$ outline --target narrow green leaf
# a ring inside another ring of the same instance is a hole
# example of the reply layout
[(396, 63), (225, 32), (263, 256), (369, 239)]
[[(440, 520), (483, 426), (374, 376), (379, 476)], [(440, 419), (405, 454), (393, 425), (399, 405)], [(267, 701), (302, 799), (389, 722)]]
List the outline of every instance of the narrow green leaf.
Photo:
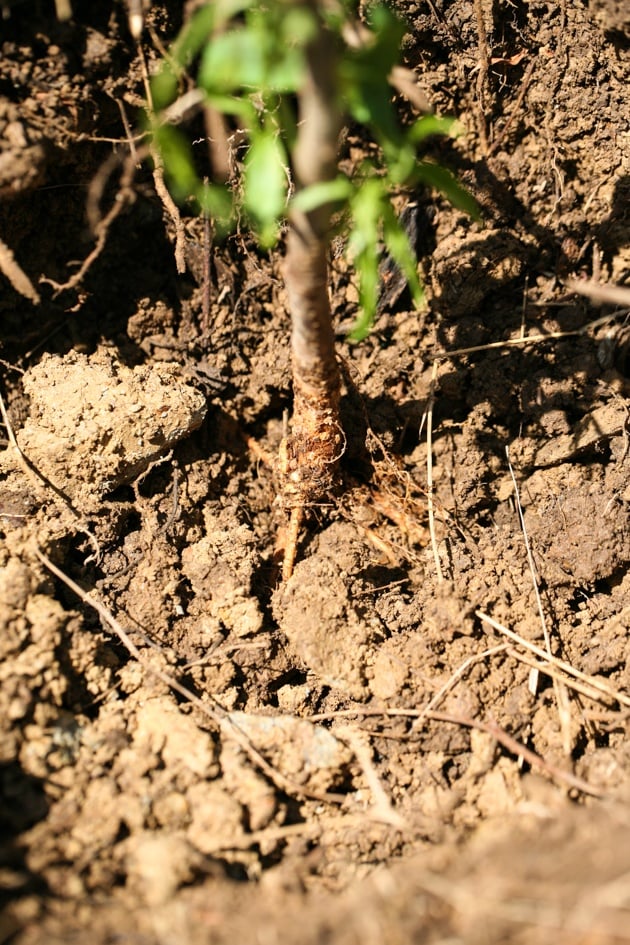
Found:
[(209, 93), (223, 93), (245, 88), (254, 89), (261, 89), (265, 71), (265, 63), (260, 40), (249, 30), (242, 28), (232, 30), (215, 37), (207, 44), (203, 52), (198, 77), (199, 85)]
[(212, 32), (215, 19), (215, 4), (209, 3), (200, 8), (183, 28), (171, 48), (171, 58), (178, 66), (185, 67), (196, 56)]
[(406, 233), (389, 202), (383, 209), (383, 238), (387, 250), (405, 277), (415, 305), (420, 306), (425, 296), (417, 274), (417, 258)]
[(199, 182), (192, 155), (192, 151), (186, 139), (179, 130), (169, 125), (160, 125), (154, 132), (156, 144), (162, 157), (167, 175), (176, 200), (183, 201), (196, 194)]
[(234, 213), (232, 194), (226, 187), (205, 181), (199, 183), (197, 191), (197, 198), (201, 211), (213, 220), (217, 234), (221, 238), (231, 229)]
[(356, 191), (350, 205), (352, 221), (352, 227), (349, 235), (348, 246), (358, 278), (359, 290), (360, 315), (348, 337), (352, 341), (360, 341), (368, 334), (375, 316), (377, 303), (380, 223), (382, 212), (383, 184), (379, 179), (373, 178), (365, 181), (362, 187)]
[(417, 173), (417, 179), (444, 194), (453, 206), (467, 213), (476, 220), (480, 219), (480, 212), (478, 204), (474, 198), (457, 180), (448, 170), (438, 165), (424, 161), (418, 164)]
[(316, 36), (318, 28), (317, 18), (311, 10), (305, 6), (289, 8), (283, 11), (280, 23), (280, 36), (283, 42), (288, 43), (294, 46), (303, 47)]
[(191, 18), (181, 31), (171, 49), (171, 55), (173, 60), (182, 67), (188, 66), (216, 30), (221, 27), (235, 16), (250, 7), (256, 0), (214, 0), (203, 5)]
[(382, 143), (385, 159), (387, 178), (391, 189), (407, 185), (415, 177), (418, 160), (415, 147), (404, 139), (394, 144), (387, 142)]
[(265, 87), (278, 92), (297, 92), (304, 81), (305, 65), (303, 53), (301, 49), (289, 47), (274, 53), (271, 57), (271, 61), (264, 80)]
[(426, 115), (417, 120), (409, 129), (407, 133), (408, 140), (412, 142), (417, 146), (425, 141), (428, 137), (436, 135), (450, 136), (454, 136), (460, 132), (461, 127), (459, 123), (456, 119), (449, 117), (443, 117), (435, 115)]
[(404, 25), (387, 7), (380, 5), (369, 12), (373, 31), (368, 41), (359, 48), (346, 50), (340, 64), (340, 78), (342, 86), (342, 98), (353, 118), (360, 123), (370, 126), (380, 144), (390, 143), (394, 148), (402, 143), (403, 136), (393, 104), (388, 79), (391, 69), (399, 60), (401, 41), (405, 31)]
[(346, 202), (353, 194), (353, 185), (347, 177), (339, 176), (333, 180), (314, 184), (298, 192), (291, 201), (293, 207), (298, 210), (307, 213), (325, 204)]
[(244, 204), (246, 210), (255, 223), (261, 243), (267, 247), (272, 246), (276, 239), (279, 221), (285, 214), (288, 185), (287, 173), (285, 169), (287, 161), (282, 144), (276, 129), (266, 128), (252, 132), (251, 144), (245, 159), (244, 188)]
[(378, 253), (376, 244), (365, 245), (354, 261), (359, 283), (359, 293), (360, 313), (355, 324), (347, 337), (349, 341), (358, 342), (362, 340), (368, 335), (374, 321), (376, 313), (378, 289)]
[(164, 109), (174, 102), (177, 97), (178, 91), (178, 80), (176, 76), (169, 65), (165, 63), (160, 70), (151, 80), (151, 95), (155, 111), (158, 112)]
[(234, 115), (240, 117), (245, 125), (249, 126), (253, 124), (257, 121), (257, 111), (251, 99), (246, 96), (242, 96), (214, 93), (207, 93), (205, 97), (205, 101), (223, 115)]

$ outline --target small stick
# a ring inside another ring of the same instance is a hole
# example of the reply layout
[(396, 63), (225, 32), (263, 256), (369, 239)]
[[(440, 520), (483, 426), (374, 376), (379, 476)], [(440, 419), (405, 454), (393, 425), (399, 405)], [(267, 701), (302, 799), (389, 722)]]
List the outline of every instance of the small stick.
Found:
[(554, 665), (550, 661), (539, 662), (525, 654), (521, 653), (516, 649), (508, 646), (506, 650), (507, 654), (518, 661), (552, 678), (560, 680), (564, 685), (593, 701), (598, 702), (602, 702), (604, 698), (604, 694), (585, 683), (580, 681), (562, 676)]
[(490, 151), (485, 115), (486, 97), (490, 59), (489, 49), (482, 4), (482, 0), (474, 0), (474, 10), (478, 36), (479, 71), (476, 86), (479, 113), (478, 117), (479, 133), (484, 154), (489, 155)]
[[(511, 753), (522, 759), (533, 768), (570, 787), (588, 795), (601, 798), (606, 796), (604, 790), (587, 782), (538, 755), (510, 735), (494, 721), (483, 721), (466, 716), (432, 710), (426, 717), (434, 721), (444, 722), (486, 732)], [(351, 710), (344, 710), (337, 712), (323, 713), (309, 717), (310, 721), (328, 720), (351, 715), (362, 717), (372, 716), (418, 718), (425, 710), (391, 709), (371, 709), (358, 707)]]
[(300, 530), (304, 516), (304, 505), (300, 503), (292, 508), (287, 531), (284, 552), (282, 570), (282, 576), (283, 582), (288, 581), (293, 573), (297, 552), (297, 548)]
[(141, 38), (144, 26), (144, 19), (142, 5), (142, 0), (127, 0), (128, 14), (128, 24), (131, 36), (137, 43)]
[[(186, 271), (185, 252), (185, 231), (179, 210), (167, 188), (164, 179), (164, 166), (161, 156), (156, 148), (151, 145), (150, 150), (154, 165), (153, 178), (156, 191), (173, 224), (175, 231), (175, 237), (174, 254), (177, 272), (181, 274)], [(148, 109), (153, 116), (154, 109), (148, 69), (142, 45), (137, 41), (138, 58), (140, 62)]]
[(120, 113), (122, 123), (125, 131), (126, 139), (129, 145), (132, 159), (135, 166), (139, 168), (139, 161), (137, 151), (135, 146), (135, 142), (123, 103), (119, 98), (114, 98)]
[(541, 757), (537, 754), (524, 746), (493, 721), (485, 722), (458, 716), (449, 717), (445, 714), (433, 713), (433, 717), (437, 719), (438, 715), (445, 721), (476, 728), (486, 732), (492, 736), (509, 751), (522, 759), (533, 768), (548, 774), (585, 794), (601, 798), (605, 796), (604, 790), (591, 784)]
[(630, 698), (622, 693), (605, 684), (595, 677), (591, 677), (575, 668), (570, 664), (554, 656), (550, 655), (543, 649), (523, 638), (491, 617), (480, 610), (476, 610), (475, 614), (479, 619), (507, 637), (544, 660), (548, 661), (570, 676), (583, 681), (621, 705), (630, 708)]
[[(50, 278), (42, 278), (41, 281), (52, 286), (56, 296), (63, 292), (74, 288), (81, 282), (88, 271), (101, 254), (106, 243), (111, 226), (126, 206), (131, 203), (133, 196), (131, 185), (135, 172), (133, 159), (129, 155), (123, 162), (119, 189), (107, 214), (101, 218), (96, 227), (96, 241), (93, 249), (84, 260), (77, 272), (64, 283), (60, 284)], [(89, 212), (90, 199), (88, 195), (88, 216)], [(113, 159), (117, 164), (118, 160), (117, 155)]]
[(418, 716), (418, 720), (429, 717), (446, 695), (459, 681), (468, 669), (473, 665), (499, 653), (504, 652), (509, 648), (507, 644), (502, 644), (486, 649), (480, 653), (472, 655), (462, 662), (458, 668), (451, 676), (432, 697), (424, 709), (421, 710)]
[(529, 64), (523, 76), (521, 87), (518, 97), (504, 125), (490, 146), (488, 153), (489, 157), (496, 151), (504, 139), (515, 118), (519, 111), (533, 74), (536, 63), (536, 59), (532, 59)]
[(49, 489), (62, 501), (79, 523), (80, 527), (94, 548), (94, 560), (99, 561), (101, 557), (101, 550), (97, 539), (90, 530), (87, 522), (84, 517), (75, 507), (67, 496), (57, 486), (35, 467), (23, 452), (17, 441), (9, 415), (3, 398), (0, 393), (0, 416), (7, 432), (8, 441), (18, 457), (19, 462), (26, 475)]
[[(538, 585), (538, 576), (523, 512), (518, 485), (510, 457), (510, 448), (505, 446), (505, 455), (512, 480), (519, 519), (527, 553), (527, 561), (532, 579), (543, 635), (548, 656), (551, 656), (551, 637), (547, 623)], [(554, 676), (553, 681), (553, 689), (556, 700), (562, 735), (562, 745), (565, 755), (570, 756), (573, 747), (571, 736), (571, 710), (566, 685)], [(535, 696), (538, 689), (539, 674), (537, 669), (533, 669), (530, 674), (530, 692)]]
[(363, 771), (374, 802), (372, 807), (366, 813), (371, 819), (395, 828), (402, 831), (406, 825), (404, 818), (395, 810), (380, 780), (372, 759), (372, 752), (367, 740), (367, 734), (349, 725), (334, 734), (339, 738), (347, 742), (353, 752)]
[[(514, 347), (520, 347), (545, 341), (585, 335), (590, 331), (608, 323), (616, 318), (627, 315), (627, 309), (630, 305), (629, 290), (607, 286), (593, 287), (593, 294), (583, 290), (582, 294), (615, 304), (623, 304), (621, 297), (625, 299), (625, 308), (592, 321), (578, 329), (567, 331), (556, 331), (545, 334), (537, 334), (462, 348), (428, 353), (427, 358), (433, 361), (451, 358), (479, 352)], [(574, 291), (580, 291), (574, 286), (579, 285), (584, 289), (587, 284), (577, 283), (569, 283), (569, 287)], [(596, 294), (596, 289), (606, 290), (606, 299)]]
[(284, 841), (297, 837), (320, 835), (327, 830), (334, 830), (336, 836), (340, 836), (344, 829), (351, 827), (360, 827), (373, 819), (371, 810), (358, 814), (344, 814), (336, 816), (322, 817), (312, 820), (288, 824), (270, 826), (250, 833), (244, 833), (229, 840), (218, 840), (217, 844), (207, 851), (215, 854), (231, 850), (244, 850), (260, 844), (265, 844), (275, 841)]
[(9, 281), (15, 290), (24, 297), (36, 305), (40, 303), (40, 296), (37, 290), (27, 275), (16, 260), (12, 251), (1, 239), (0, 242), (0, 271)]
[(630, 289), (619, 286), (604, 284), (600, 284), (593, 282), (582, 282), (575, 280), (571, 280), (566, 284), (570, 290), (586, 297), (597, 303), (604, 304), (612, 304), (630, 308)]
[(211, 271), (211, 256), (212, 236), (211, 225), (208, 213), (204, 210), (203, 217), (203, 277), (201, 323), (200, 325), (202, 340), (209, 344), (210, 318)]
[(433, 408), (435, 387), (439, 362), (434, 360), (429, 395), (429, 400), (426, 412), (427, 440), (427, 452), (426, 456), (427, 472), (427, 503), (428, 519), (432, 550), (435, 564), (438, 583), (442, 583), (444, 579), (441, 564), (435, 528), (435, 522), (433, 494), (432, 431)]
[(538, 577), (526, 528), (523, 510), (520, 498), (520, 494), (514, 471), (510, 458), (508, 445), (505, 449), (507, 463), (515, 493), (515, 497), (521, 528), (523, 534), (529, 569), (531, 574), (545, 645), (548, 655), (551, 655), (551, 644), (550, 635), (543, 607), (538, 584)]

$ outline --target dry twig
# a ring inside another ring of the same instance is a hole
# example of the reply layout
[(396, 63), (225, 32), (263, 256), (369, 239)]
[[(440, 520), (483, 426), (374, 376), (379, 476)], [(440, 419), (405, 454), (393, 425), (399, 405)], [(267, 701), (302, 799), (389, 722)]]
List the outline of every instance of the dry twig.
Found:
[[(556, 331), (545, 334), (534, 334), (506, 340), (493, 342), (462, 348), (447, 350), (443, 350), (427, 354), (427, 358), (432, 361), (447, 359), (485, 351), (539, 344), (542, 342), (586, 335), (620, 317), (627, 315), (628, 298), (625, 294), (627, 290), (619, 289), (624, 295), (627, 307), (589, 322), (580, 328), (567, 331)], [(606, 287), (602, 286), (598, 288), (614, 289), (616, 287)], [(614, 301), (608, 295), (606, 301)], [(574, 282), (569, 285), (574, 286)]]
[(603, 789), (593, 785), (565, 770), (535, 753), (510, 735), (495, 722), (479, 720), (463, 715), (437, 711), (402, 709), (374, 709), (357, 707), (349, 710), (313, 715), (308, 719), (313, 722), (344, 717), (394, 717), (415, 719), (420, 718), (462, 726), (485, 732), (490, 735), (509, 752), (522, 759), (532, 768), (581, 793), (597, 797), (605, 796)]
[(627, 309), (630, 308), (630, 288), (619, 286), (589, 282), (581, 282), (577, 280), (571, 280), (566, 284), (570, 290), (586, 297), (592, 301), (599, 304), (610, 304), (622, 306)]
[(372, 752), (368, 742), (367, 734), (351, 726), (347, 726), (336, 732), (336, 736), (347, 742), (353, 752), (363, 771), (374, 802), (372, 807), (365, 813), (370, 819), (401, 830), (406, 826), (404, 818), (396, 812), (380, 780), (372, 759)]
[(476, 610), (475, 614), (480, 620), (531, 652), (543, 660), (553, 665), (569, 676), (584, 682), (603, 695), (623, 706), (630, 708), (630, 698), (596, 677), (588, 676), (561, 659), (551, 655), (541, 648), (520, 636), (480, 610)]
[(15, 290), (34, 304), (39, 304), (40, 300), (39, 294), (29, 278), (17, 262), (11, 249), (0, 239), (0, 271), (9, 281)]
[(426, 463), (427, 467), (427, 504), (429, 528), (431, 540), (431, 545), (435, 564), (438, 584), (444, 581), (435, 528), (433, 474), (432, 447), (432, 430), (434, 394), (439, 363), (436, 359), (433, 365), (429, 396), (429, 400), (426, 411), (427, 443)]
[[(185, 232), (180, 213), (166, 185), (164, 178), (164, 166), (161, 156), (156, 148), (151, 146), (150, 151), (153, 162), (153, 177), (156, 191), (165, 209), (172, 221), (175, 232), (174, 254), (177, 272), (181, 274), (186, 271), (185, 252)], [(138, 42), (137, 47), (139, 60), (141, 67), (148, 111), (153, 115), (154, 109), (149, 75), (142, 45)]]
[[(108, 211), (94, 226), (96, 237), (95, 246), (82, 263), (77, 272), (64, 283), (60, 284), (48, 277), (41, 280), (53, 287), (55, 296), (80, 284), (91, 267), (101, 254), (106, 243), (109, 232), (113, 224), (124, 208), (128, 206), (134, 199), (134, 193), (131, 185), (135, 174), (134, 155), (130, 154), (122, 162), (122, 171), (118, 190)], [(105, 164), (101, 173), (97, 175), (91, 185), (94, 189), (88, 196), (88, 208), (94, 207), (94, 192), (102, 189), (112, 167), (120, 165), (120, 158), (117, 154), (112, 156)]]
[(488, 133), (486, 124), (487, 94), (489, 85), (488, 81), (490, 54), (483, 10), (482, 0), (473, 0), (474, 9), (478, 38), (478, 74), (476, 86), (477, 97), (478, 127), (483, 153), (487, 155), (489, 151)]

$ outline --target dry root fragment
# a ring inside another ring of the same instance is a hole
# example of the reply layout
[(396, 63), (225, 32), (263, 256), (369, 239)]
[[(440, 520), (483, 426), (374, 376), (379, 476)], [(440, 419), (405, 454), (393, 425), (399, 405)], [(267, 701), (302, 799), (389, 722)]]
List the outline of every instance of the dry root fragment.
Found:
[(334, 486), (337, 465), (346, 448), (346, 439), (342, 428), (329, 410), (310, 413), (308, 425), (296, 423), (293, 433), (281, 442), (278, 466), (281, 480), (280, 499), (285, 510), (290, 511), (289, 524), (284, 541), (282, 575), (283, 580), (287, 581), (292, 575), (296, 557), (300, 530), (306, 508), (320, 501)]
[(39, 294), (29, 278), (17, 262), (11, 250), (4, 242), (0, 240), (0, 270), (9, 281), (15, 290), (34, 304), (39, 304), (40, 300)]

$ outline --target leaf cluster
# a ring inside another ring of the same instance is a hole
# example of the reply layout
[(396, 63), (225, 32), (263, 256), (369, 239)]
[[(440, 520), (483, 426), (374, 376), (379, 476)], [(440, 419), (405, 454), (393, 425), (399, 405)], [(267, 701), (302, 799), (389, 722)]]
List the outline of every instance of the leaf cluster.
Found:
[[(214, 0), (198, 9), (179, 35), (151, 87), (155, 110), (151, 127), (175, 196), (181, 201), (192, 198), (225, 231), (230, 225), (237, 208), (245, 212), (263, 249), (275, 244), (291, 203), (305, 212), (328, 203), (342, 213), (347, 227), (348, 244), (359, 279), (361, 315), (350, 337), (357, 340), (367, 335), (375, 313), (378, 290), (378, 268), (382, 244), (405, 275), (416, 304), (423, 298), (414, 251), (396, 216), (390, 197), (402, 189), (428, 185), (443, 193), (457, 207), (476, 216), (476, 204), (448, 170), (418, 156), (429, 136), (453, 134), (454, 120), (428, 115), (404, 127), (399, 120), (388, 79), (398, 60), (405, 26), (385, 5), (372, 8), (369, 40), (352, 46), (344, 38), (350, 14), (341, 4), (314, 5), (288, 0), (268, 0), (263, 6), (255, 0)], [(291, 157), (297, 134), (296, 100), (306, 76), (306, 48), (322, 28), (334, 35), (338, 52), (334, 67), (339, 106), (349, 119), (365, 127), (379, 147), (379, 158), (365, 162), (351, 177), (341, 173), (334, 179), (293, 193)], [(192, 77), (206, 103), (247, 131), (248, 146), (239, 188), (201, 180), (196, 170), (191, 148), (182, 131), (162, 119), (163, 112), (178, 98), (184, 81)]]

